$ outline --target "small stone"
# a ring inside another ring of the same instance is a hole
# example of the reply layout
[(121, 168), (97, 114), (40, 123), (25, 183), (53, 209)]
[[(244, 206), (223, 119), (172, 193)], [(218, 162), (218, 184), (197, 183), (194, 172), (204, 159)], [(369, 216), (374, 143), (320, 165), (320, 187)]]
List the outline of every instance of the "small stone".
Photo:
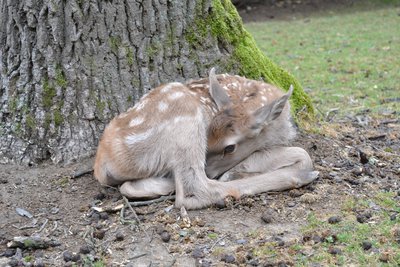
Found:
[(226, 254), (222, 257), (221, 261), (223, 261), (227, 263), (235, 263), (236, 260), (234, 256), (230, 254)]
[(97, 200), (102, 200), (107, 196), (103, 193), (102, 192), (98, 193), (97, 195), (95, 195), (94, 199)]
[(392, 221), (395, 221), (397, 219), (397, 215), (396, 214), (392, 214), (390, 217), (391, 222)]
[(328, 251), (330, 254), (335, 255), (342, 254), (342, 251), (338, 248), (334, 247), (330, 247)]
[(179, 231), (179, 235), (180, 237), (184, 237), (187, 236), (188, 232), (184, 230), (180, 230), (182, 231)]
[(355, 167), (352, 171), (352, 173), (356, 176), (360, 176), (362, 174), (363, 170), (363, 168), (361, 167)]
[(215, 203), (215, 207), (219, 209), (224, 209), (226, 207), (225, 202), (224, 200), (220, 200)]
[(201, 259), (199, 263), (201, 264), (198, 266), (203, 267), (208, 267), (212, 266), (211, 263), (213, 263), (209, 260), (207, 260), (203, 259), (202, 261)]
[(106, 212), (102, 212), (98, 215), (100, 215), (100, 219), (103, 220), (107, 220), (109, 217), (108, 213)]
[(75, 252), (72, 256), (72, 259), (70, 259), (74, 262), (77, 262), (81, 259), (80, 254), (75, 254)]
[(72, 261), (73, 256), (71, 252), (67, 251), (64, 251), (63, 254), (63, 258), (65, 262), (69, 262)]
[(368, 220), (366, 216), (363, 214), (359, 214), (356, 216), (356, 220), (360, 223), (364, 223)]
[(21, 261), (21, 265), (20, 265), (20, 261), (16, 259), (12, 258), (14, 259), (11, 259), (8, 263), (9, 266), (14, 267), (18, 266), (23, 266), (22, 262)]
[(321, 243), (322, 242), (322, 238), (318, 235), (314, 235), (313, 234), (312, 239), (314, 242), (315, 243)]
[(114, 240), (119, 241), (125, 240), (124, 239), (124, 234), (120, 232), (117, 232), (115, 237), (117, 238)]
[(103, 239), (105, 235), (105, 231), (103, 230), (97, 230), (93, 232), (93, 237), (101, 240), (102, 239)]
[(333, 216), (328, 219), (328, 223), (333, 224), (339, 223), (341, 220), (341, 218), (337, 216)]
[(169, 242), (169, 241), (171, 237), (172, 236), (168, 233), (170, 232), (164, 231), (160, 234), (160, 235), (163, 242), (167, 242), (165, 243)]
[(85, 245), (81, 247), (80, 248), (79, 252), (82, 254), (88, 254), (90, 253), (90, 249), (88, 245)]
[(35, 259), (33, 266), (36, 267), (45, 267), (45, 264), (44, 264), (42, 259), (40, 258), (36, 258), (38, 259)]
[(363, 246), (361, 247), (365, 250), (368, 250), (372, 248), (372, 243), (368, 241), (363, 241), (361, 245)]
[(1, 256), (8, 257), (12, 257), (15, 253), (15, 249), (11, 249), (9, 248), (7, 249), (3, 252)]
[(274, 238), (277, 244), (277, 246), (280, 246), (281, 247), (285, 245), (285, 244), (284, 240), (278, 237), (276, 237)]
[(270, 214), (266, 212), (262, 214), (261, 218), (264, 222), (268, 224), (273, 222), (273, 216)]
[(193, 258), (197, 259), (201, 258), (205, 258), (203, 257), (205, 256), (203, 250), (201, 248), (197, 247), (192, 251), (192, 253), (191, 254)]
[(294, 202), (288, 202), (287, 205), (289, 207), (293, 207), (297, 204)]
[(92, 213), (90, 217), (91, 217), (91, 221), (94, 222), (95, 222), (99, 221), (100, 217), (99, 213), (95, 212), (93, 213)]
[(248, 241), (244, 239), (239, 239), (235, 242), (238, 244), (246, 244)]
[(259, 266), (259, 260), (257, 259), (252, 259), (248, 261), (248, 264), (251, 266)]

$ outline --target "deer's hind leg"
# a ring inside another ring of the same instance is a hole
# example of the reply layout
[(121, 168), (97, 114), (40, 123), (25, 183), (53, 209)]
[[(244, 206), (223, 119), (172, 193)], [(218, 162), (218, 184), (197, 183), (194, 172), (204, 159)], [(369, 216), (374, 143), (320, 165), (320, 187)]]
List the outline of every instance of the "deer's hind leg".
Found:
[(220, 181), (226, 181), (227, 185), (231, 186), (239, 191), (241, 195), (247, 195), (270, 191), (279, 191), (301, 187), (311, 182), (317, 178), (318, 172), (313, 171), (312, 161), (309, 155), (304, 149), (297, 147), (278, 147), (274, 148), (255, 152), (239, 164), (230, 170), (221, 177)]
[(159, 197), (165, 195), (169, 195), (175, 191), (175, 183), (173, 178), (168, 176), (161, 176), (159, 177), (153, 177), (135, 180), (125, 182), (121, 185), (120, 190), (121, 194), (129, 198), (134, 199), (151, 199)]

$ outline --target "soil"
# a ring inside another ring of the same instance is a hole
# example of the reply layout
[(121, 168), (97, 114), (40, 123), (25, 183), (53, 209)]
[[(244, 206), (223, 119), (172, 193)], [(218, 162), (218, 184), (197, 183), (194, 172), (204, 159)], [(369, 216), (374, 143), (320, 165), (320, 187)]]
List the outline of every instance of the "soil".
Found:
[[(77, 172), (90, 169), (91, 160), (64, 167), (49, 164), (31, 167), (11, 165), (0, 165), (0, 266), (92, 266), (101, 259), (105, 266), (234, 266), (240, 264), (244, 266), (285, 266), (294, 264), (292, 257), (276, 259), (263, 255), (256, 255), (253, 250), (262, 244), (270, 242), (283, 250), (303, 238), (301, 230), (311, 212), (327, 218), (340, 214), (340, 208), (346, 198), (367, 196), (371, 197), (380, 191), (400, 191), (400, 141), (400, 120), (391, 118), (371, 119), (366, 113), (355, 117), (335, 122), (321, 134), (299, 134), (296, 145), (305, 148), (310, 154), (320, 175), (315, 182), (302, 188), (283, 192), (266, 193), (226, 203), (222, 206), (187, 212), (189, 217), (182, 217), (181, 211), (174, 208), (171, 200), (133, 208), (140, 222), (136, 223), (135, 215), (127, 208), (121, 213), (120, 206), (125, 203), (115, 188), (102, 188), (90, 173), (75, 178), (71, 178)], [(18, 248), (8, 248), (15, 237), (36, 237), (45, 243), (45, 248), (39, 248), (30, 240), (17, 244)], [(95, 211), (96, 207), (117, 209), (100, 212)]]
[[(75, 178), (71, 178), (76, 172), (90, 168), (90, 161), (67, 167), (48, 165), (29, 167), (10, 165), (1, 165), (0, 181), (1, 185), (0, 218), (0, 264), (16, 266), (29, 259), (37, 264), (32, 266), (71, 266), (75, 263), (79, 266), (101, 259), (109, 266), (204, 266), (227, 265), (240, 263), (254, 265), (268, 262), (268, 258), (252, 256), (253, 249), (263, 242), (277, 241), (282, 247), (288, 246), (302, 239), (301, 229), (310, 213), (326, 215), (326, 219), (338, 214), (345, 199), (349, 197), (370, 197), (382, 190), (400, 192), (400, 165), (399, 161), (400, 147), (400, 121), (396, 119), (368, 120), (367, 116), (358, 116), (352, 120), (348, 119), (332, 125), (331, 132), (324, 135), (300, 134), (296, 144), (308, 150), (320, 175), (317, 181), (303, 188), (284, 192), (266, 193), (242, 199), (222, 206), (188, 212), (188, 218), (182, 218), (180, 211), (172, 207), (173, 202), (169, 200), (141, 207), (134, 208), (140, 222), (138, 226), (132, 213), (127, 209), (122, 217), (120, 211), (96, 212), (93, 207), (117, 207), (124, 202), (117, 190), (110, 188), (102, 188), (95, 180), (91, 173)], [(37, 236), (45, 240), (50, 240), (57, 244), (45, 249), (8, 248), (7, 244), (18, 236)], [(25, 217), (17, 208), (29, 212), (33, 218)], [(284, 259), (287, 265), (293, 264), (290, 259)]]

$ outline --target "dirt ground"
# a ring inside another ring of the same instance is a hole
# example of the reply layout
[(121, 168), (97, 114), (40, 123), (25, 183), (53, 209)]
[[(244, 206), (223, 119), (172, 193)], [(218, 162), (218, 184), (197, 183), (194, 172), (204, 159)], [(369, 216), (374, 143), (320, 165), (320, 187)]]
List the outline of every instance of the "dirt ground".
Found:
[[(188, 218), (183, 219), (180, 211), (172, 207), (172, 200), (134, 208), (141, 224), (135, 223), (135, 215), (127, 208), (122, 213), (120, 207), (125, 203), (116, 189), (100, 187), (91, 173), (75, 178), (70, 178), (77, 172), (91, 168), (91, 159), (69, 167), (49, 165), (30, 167), (0, 164), (0, 266), (234, 266), (240, 264), (244, 266), (290, 266), (294, 264), (290, 257), (276, 260), (253, 254), (253, 249), (263, 243), (273, 241), (283, 249), (302, 239), (301, 229), (310, 213), (326, 214), (326, 218), (338, 213), (345, 198), (355, 196), (372, 196), (380, 190), (390, 190), (400, 192), (400, 141), (400, 120), (392, 118), (370, 119), (366, 113), (358, 116), (337, 121), (323, 130), (323, 134), (300, 134), (295, 144), (306, 149), (310, 154), (320, 175), (317, 181), (303, 188), (279, 193), (266, 193), (236, 201), (223, 206), (188, 212)], [(30, 241), (12, 242), (17, 237), (31, 237)], [(241, 11), (245, 19), (252, 9)], [(97, 208), (110, 209), (101, 212), (94, 210)]]
[[(301, 189), (277, 193), (267, 193), (242, 199), (222, 207), (216, 207), (195, 211), (188, 211), (189, 222), (182, 219), (180, 211), (171, 208), (172, 202), (168, 200), (150, 205), (134, 208), (140, 220), (140, 225), (134, 224), (133, 214), (127, 209), (122, 217), (120, 211), (97, 212), (92, 207), (116, 208), (124, 203), (116, 189), (100, 187), (90, 173), (77, 178), (71, 178), (76, 171), (84, 170), (90, 166), (90, 160), (70, 167), (60, 167), (49, 165), (30, 168), (10, 165), (2, 165), (0, 175), (1, 191), (0, 212), (0, 265), (23, 266), (88, 266), (100, 259), (108, 266), (196, 266), (233, 266), (240, 263), (251, 266), (268, 263), (268, 259), (253, 257), (250, 252), (262, 241), (277, 240), (287, 247), (302, 238), (300, 230), (310, 212), (325, 214), (327, 218), (337, 213), (347, 196), (372, 196), (380, 190), (397, 190), (400, 194), (400, 165), (398, 156), (400, 152), (400, 121), (396, 119), (368, 120), (368, 116), (360, 116), (349, 120), (342, 121), (325, 130), (325, 135), (300, 135), (296, 144), (308, 150), (315, 163), (315, 169), (321, 172), (317, 181)], [(48, 248), (41, 249), (7, 248), (10, 241), (19, 236), (37, 236), (48, 243)], [(17, 208), (28, 211), (33, 217), (24, 216)]]

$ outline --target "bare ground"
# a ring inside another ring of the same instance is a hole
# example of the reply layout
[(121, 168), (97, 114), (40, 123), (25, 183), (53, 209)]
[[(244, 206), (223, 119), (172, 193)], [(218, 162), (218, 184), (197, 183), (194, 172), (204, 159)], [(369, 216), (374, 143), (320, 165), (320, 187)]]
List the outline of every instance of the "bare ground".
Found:
[[(0, 218), (0, 265), (21, 266), (92, 266), (99, 258), (108, 266), (196, 266), (225, 266), (241, 264), (245, 266), (295, 264), (290, 256), (279, 259), (253, 255), (254, 249), (269, 241), (281, 250), (289, 249), (291, 245), (302, 240), (301, 227), (305, 224), (309, 214), (313, 213), (328, 217), (337, 214), (346, 198), (356, 196), (372, 196), (382, 190), (400, 191), (400, 141), (400, 123), (398, 119), (369, 120), (366, 125), (367, 115), (343, 121), (324, 129), (325, 135), (300, 135), (297, 144), (307, 149), (315, 162), (315, 168), (321, 172), (317, 181), (301, 189), (275, 193), (267, 193), (229, 203), (224, 207), (216, 207), (195, 211), (188, 211), (189, 222), (182, 220), (180, 210), (170, 209), (172, 204), (170, 200), (142, 207), (134, 208), (140, 220), (140, 225), (135, 224), (133, 214), (127, 209), (122, 217), (119, 212), (96, 212), (93, 207), (117, 207), (125, 202), (114, 188), (101, 188), (90, 173), (77, 178), (70, 178), (74, 173), (90, 166), (90, 161), (67, 167), (44, 165), (36, 167), (25, 167), (10, 165), (1, 165), (0, 180), (1, 185)], [(18, 236), (37, 237), (54, 241), (55, 245), (44, 249), (9, 248), (7, 244)], [(17, 208), (21, 208), (29, 212), (33, 217), (29, 218), (18, 213)]]

